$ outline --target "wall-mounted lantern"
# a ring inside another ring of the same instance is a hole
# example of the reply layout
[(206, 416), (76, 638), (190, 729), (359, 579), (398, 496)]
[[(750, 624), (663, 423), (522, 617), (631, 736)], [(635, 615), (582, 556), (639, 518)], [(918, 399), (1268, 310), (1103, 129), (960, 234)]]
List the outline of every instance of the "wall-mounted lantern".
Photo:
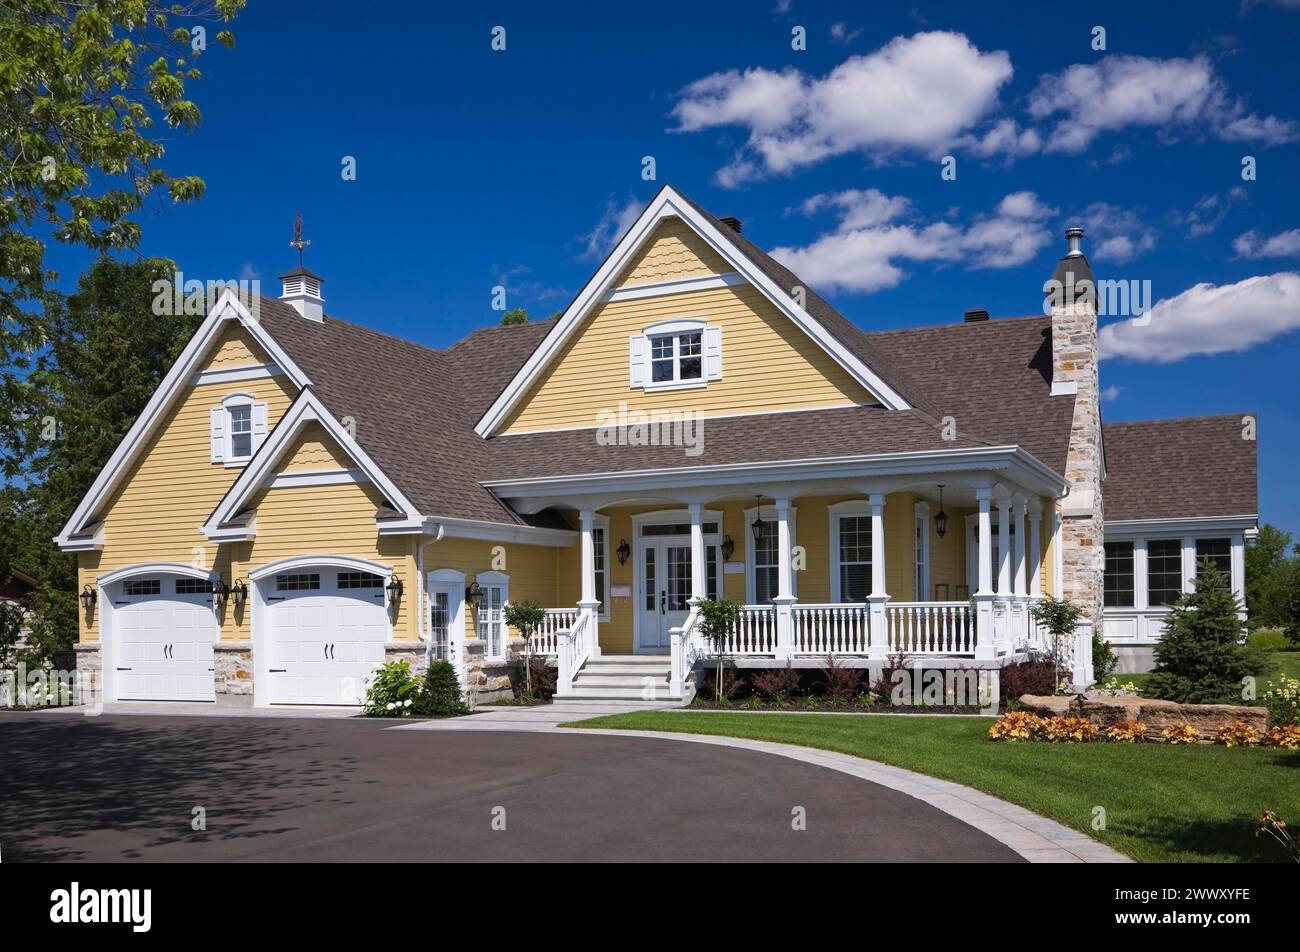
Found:
[(94, 604), (96, 597), (95, 589), (88, 584), (84, 586), (82, 591), (78, 597), (82, 604), (85, 611), (90, 612)]
[(630, 555), (630, 545), (624, 537), (620, 542), (616, 550), (616, 554), (620, 565), (625, 565)]
[(248, 594), (248, 587), (246, 582), (242, 579), (235, 582), (230, 591), (234, 598), (234, 604), (237, 609), (242, 607), (246, 602)]
[(735, 543), (730, 535), (726, 535), (721, 544), (721, 552), (723, 561), (726, 562), (730, 560), (735, 550)]

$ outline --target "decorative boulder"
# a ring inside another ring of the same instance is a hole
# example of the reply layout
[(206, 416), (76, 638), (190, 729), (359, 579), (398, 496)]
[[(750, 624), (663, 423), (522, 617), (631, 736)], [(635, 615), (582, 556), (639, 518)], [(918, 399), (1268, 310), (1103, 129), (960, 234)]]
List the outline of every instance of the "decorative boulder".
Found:
[[(1207, 741), (1213, 739), (1220, 729), (1236, 722), (1244, 722), (1263, 734), (1268, 730), (1268, 713), (1266, 708), (1223, 704), (1208, 705), (1179, 703), (1171, 701), (1128, 696), (1117, 697), (1089, 694), (1083, 700), (1082, 715), (1103, 728), (1129, 721), (1139, 721), (1151, 736), (1158, 736), (1165, 728), (1185, 723), (1199, 731)], [(1019, 698), (1022, 709), (1041, 716), (1076, 716), (1080, 714), (1079, 702), (1075, 696), (1046, 696), (1026, 695)]]

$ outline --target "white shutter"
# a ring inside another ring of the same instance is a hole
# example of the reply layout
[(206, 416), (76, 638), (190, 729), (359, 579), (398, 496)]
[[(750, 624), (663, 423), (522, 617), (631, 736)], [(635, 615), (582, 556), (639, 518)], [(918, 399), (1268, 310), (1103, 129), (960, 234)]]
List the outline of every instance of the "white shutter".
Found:
[(226, 425), (227, 415), (224, 407), (217, 407), (210, 410), (210, 444), (211, 462), (216, 463), (223, 462), (226, 454)]
[(255, 454), (266, 438), (268, 426), (268, 403), (254, 403), (252, 407), (252, 450)]
[(722, 328), (718, 326), (707, 326), (704, 331), (703, 340), (704, 367), (706, 380), (717, 380), (722, 379)]
[(647, 382), (648, 346), (647, 338), (643, 335), (632, 335), (629, 339), (629, 386), (633, 388), (644, 388)]

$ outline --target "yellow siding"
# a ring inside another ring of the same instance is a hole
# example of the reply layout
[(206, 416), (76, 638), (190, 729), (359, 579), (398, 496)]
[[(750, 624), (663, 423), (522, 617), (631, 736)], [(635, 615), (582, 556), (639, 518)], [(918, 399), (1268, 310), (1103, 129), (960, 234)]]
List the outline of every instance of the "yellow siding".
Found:
[[(426, 573), (446, 568), (465, 573), (467, 584), (482, 572), (500, 571), (509, 576), (509, 598), (513, 603), (531, 599), (546, 607), (571, 607), (576, 604), (577, 596), (563, 601), (559, 599), (557, 585), (557, 563), (560, 559), (573, 558), (580, 560), (580, 551), (577, 547), (561, 548), (476, 540), (446, 538), (438, 542), (427, 544), (424, 550), (424, 569)], [(477, 638), (473, 606), (469, 605), (466, 614), (466, 637)]]
[(280, 472), (287, 472), (352, 468), (356, 464), (351, 458), (326, 432), (318, 423), (312, 423), (304, 428), (288, 451), (287, 462), (281, 467)]
[[(513, 433), (558, 428), (598, 427), (600, 411), (617, 412), (621, 401), (631, 410), (651, 411), (690, 410), (712, 416), (861, 404), (875, 400), (840, 366), (751, 285), (607, 303), (596, 308), (577, 335), (569, 341), (507, 422), (505, 432)], [(696, 389), (651, 393), (629, 387), (629, 337), (640, 334), (646, 326), (669, 319), (698, 319), (722, 327), (723, 378)]]
[(931, 591), (925, 597), (917, 600), (932, 600), (936, 598), (933, 586), (946, 584), (948, 588), (946, 600), (959, 600), (958, 586), (968, 586), (966, 532), (966, 517), (975, 511), (944, 504), (948, 517), (947, 529), (943, 539), (939, 538), (934, 527), (934, 515), (938, 512), (936, 503), (931, 502), (929, 522), (930, 543)]
[(692, 229), (678, 218), (665, 220), (615, 282), (615, 286), (631, 285), (732, 272), (732, 268)]
[[(293, 384), (284, 376), (187, 388), (150, 440), (131, 473), (102, 510), (106, 539), (104, 550), (78, 555), (79, 585), (94, 584), (98, 575), (137, 563), (166, 561), (218, 569), (224, 579), (230, 580), (230, 547), (209, 544), (199, 529), (242, 470), (210, 462), (209, 411), (234, 391), (251, 393), (257, 401), (268, 403), (268, 425), (273, 427), (296, 395)], [(264, 362), (267, 358), (241, 327), (229, 329), (215, 345), (206, 368)], [(98, 640), (98, 617), (82, 615), (82, 641)]]

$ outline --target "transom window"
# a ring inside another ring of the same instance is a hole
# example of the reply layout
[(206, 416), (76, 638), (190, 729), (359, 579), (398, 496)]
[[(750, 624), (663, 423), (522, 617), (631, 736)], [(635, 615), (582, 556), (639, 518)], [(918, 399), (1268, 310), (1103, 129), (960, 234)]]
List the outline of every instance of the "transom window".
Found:
[(161, 583), (159, 579), (138, 579), (127, 581), (124, 586), (124, 594), (128, 596), (136, 596), (159, 595), (161, 591)]
[(1134, 545), (1132, 541), (1105, 543), (1104, 590), (1104, 606), (1109, 607), (1133, 607), (1135, 603)]
[(1182, 550), (1181, 541), (1177, 539), (1165, 539), (1161, 540), (1149, 540), (1147, 544), (1148, 574), (1148, 604), (1153, 607), (1169, 605), (1176, 601), (1182, 593)]
[(240, 403), (227, 406), (230, 446), (230, 454), (232, 459), (246, 459), (252, 456), (252, 403)]
[(180, 578), (175, 580), (175, 590), (176, 594), (210, 594), (212, 591), (212, 583), (204, 579), (190, 578)]
[(337, 588), (342, 589), (378, 589), (383, 587), (383, 580), (381, 576), (371, 573), (355, 571), (337, 572)]
[(1210, 538), (1208, 539), (1197, 539), (1195, 545), (1197, 568), (1203, 559), (1209, 559), (1214, 565), (1217, 570), (1231, 577), (1231, 540), (1227, 538)]
[(680, 333), (649, 336), (651, 352), (651, 383), (677, 382), (703, 379), (703, 359), (702, 334), (699, 330)]
[[(675, 524), (648, 524), (640, 526), (640, 533), (643, 537), (671, 535), (690, 535), (691, 527), (689, 523), (677, 523)], [(703, 535), (718, 534), (718, 522), (703, 522), (702, 527)]]
[(276, 591), (293, 591), (320, 590), (320, 573), (290, 573), (288, 574), (277, 574), (276, 579)]

